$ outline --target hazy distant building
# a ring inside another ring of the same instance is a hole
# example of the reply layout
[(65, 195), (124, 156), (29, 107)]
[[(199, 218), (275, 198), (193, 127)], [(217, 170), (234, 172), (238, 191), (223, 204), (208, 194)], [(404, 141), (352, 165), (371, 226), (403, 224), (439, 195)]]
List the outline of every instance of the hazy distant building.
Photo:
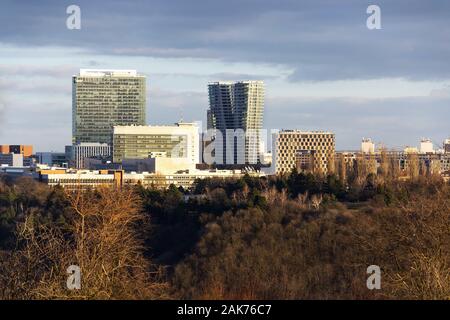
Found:
[(58, 152), (37, 152), (35, 156), (36, 156), (36, 159), (39, 164), (45, 164), (50, 166), (54, 166), (65, 167), (68, 165), (68, 160), (66, 157), (66, 153)]
[(209, 109), (207, 113), (207, 121), (208, 129), (216, 129), (215, 144), (215, 160), (217, 164), (256, 164), (260, 162), (261, 150), (260, 152), (261, 131), (263, 124), (264, 100), (265, 91), (263, 81), (242, 81), (238, 82), (213, 82), (208, 85), (209, 97)]
[(33, 153), (33, 146), (29, 145), (0, 145), (0, 154), (7, 154), (12, 153), (17, 154), (21, 154), (25, 157), (30, 157)]
[(375, 153), (375, 145), (372, 141), (371, 139), (367, 138), (363, 138), (361, 145), (361, 152), (365, 154), (371, 154)]
[(146, 117), (146, 77), (138, 74), (135, 70), (97, 70), (81, 69), (79, 75), (73, 76), (73, 86), (72, 91), (73, 105), (72, 116), (73, 144), (84, 143), (112, 143), (112, 128), (116, 125), (144, 125)]
[(444, 142), (444, 152), (446, 153), (450, 153), (450, 139), (446, 139)]
[(118, 163), (125, 159), (145, 159), (151, 157), (186, 158), (193, 164), (199, 163), (199, 126), (195, 123), (185, 123), (181, 122), (171, 126), (115, 126), (113, 137), (113, 162)]
[(432, 141), (429, 139), (422, 139), (420, 143), (420, 153), (424, 153), (422, 154), (429, 153), (434, 153), (434, 150)]
[(419, 149), (417, 147), (407, 146), (406, 146), (403, 151), (405, 155), (406, 154), (417, 154), (419, 153)]
[(313, 173), (319, 173), (326, 174), (329, 170), (329, 161), (334, 160), (335, 148), (335, 135), (330, 132), (300, 131), (296, 130), (283, 130), (273, 135), (272, 160), (272, 173), (278, 174), (289, 173), (295, 168), (299, 171), (305, 171)]
[(4, 153), (0, 154), (0, 165), (2, 166), (19, 167), (23, 167), (24, 165), (24, 157), (21, 153), (16, 153), (2, 154)]
[(86, 158), (102, 156), (100, 157), (110, 157), (112, 152), (111, 150), (112, 148), (111, 146), (105, 143), (80, 143), (74, 145), (70, 147), (70, 153), (68, 156), (70, 159), (70, 166), (76, 168), (80, 169), (81, 168), (85, 168), (85, 160)]

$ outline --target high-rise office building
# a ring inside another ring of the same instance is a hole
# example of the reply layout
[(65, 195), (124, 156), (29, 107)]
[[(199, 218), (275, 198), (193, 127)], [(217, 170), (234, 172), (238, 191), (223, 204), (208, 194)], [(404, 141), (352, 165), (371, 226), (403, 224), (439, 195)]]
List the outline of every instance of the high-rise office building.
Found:
[(208, 85), (209, 97), (209, 108), (207, 116), (208, 129), (215, 129), (215, 160), (217, 164), (255, 164), (260, 163), (261, 152), (260, 148), (261, 134), (263, 123), (264, 101), (264, 85), (263, 81), (241, 81), (239, 82), (213, 82)]
[(276, 174), (290, 173), (295, 168), (299, 171), (305, 171), (313, 173), (327, 174), (329, 170), (329, 161), (334, 160), (335, 148), (335, 137), (333, 133), (329, 132), (301, 131), (295, 130), (285, 130), (273, 135), (272, 157), (272, 171)]
[(135, 70), (97, 70), (81, 69), (79, 75), (73, 76), (73, 84), (72, 93), (73, 103), (72, 114), (73, 145), (84, 142), (91, 143), (105, 143), (112, 144), (112, 136), (113, 126), (118, 125), (144, 125), (146, 117), (146, 77), (138, 74)]
[(113, 161), (116, 163), (121, 162), (125, 159), (145, 159), (150, 157), (185, 158), (191, 163), (195, 164), (199, 162), (199, 126), (195, 123), (177, 123), (172, 126), (115, 126), (113, 138)]

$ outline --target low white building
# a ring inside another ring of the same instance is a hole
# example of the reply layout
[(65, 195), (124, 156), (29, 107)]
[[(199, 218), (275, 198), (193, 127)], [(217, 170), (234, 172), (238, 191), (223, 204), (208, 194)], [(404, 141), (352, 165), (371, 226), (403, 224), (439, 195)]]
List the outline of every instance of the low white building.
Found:
[[(69, 170), (65, 171), (55, 170), (42, 170), (39, 174), (39, 180), (51, 186), (59, 186), (69, 189), (80, 189), (95, 188), (103, 186), (114, 187), (130, 186), (140, 184), (145, 187), (166, 188), (171, 185), (180, 186), (186, 189), (193, 187), (198, 179), (215, 178), (239, 178), (246, 174), (238, 170), (215, 170), (190, 170), (180, 173), (151, 173), (147, 172), (137, 173), (136, 172), (126, 173), (121, 170), (101, 170), (97, 171), (77, 170)], [(259, 172), (250, 172), (249, 175), (259, 177), (265, 175)]]
[(370, 138), (363, 138), (361, 145), (361, 152), (365, 154), (374, 154), (375, 152), (375, 145)]
[(420, 143), (420, 147), (419, 152), (423, 154), (434, 153), (435, 153), (433, 146), (433, 144), (431, 140), (429, 139), (422, 139)]
[(118, 163), (125, 159), (144, 159), (158, 155), (162, 155), (168, 158), (182, 158), (186, 159), (193, 164), (199, 163), (199, 126), (195, 123), (187, 123), (181, 122), (171, 126), (115, 126), (113, 132), (113, 162)]

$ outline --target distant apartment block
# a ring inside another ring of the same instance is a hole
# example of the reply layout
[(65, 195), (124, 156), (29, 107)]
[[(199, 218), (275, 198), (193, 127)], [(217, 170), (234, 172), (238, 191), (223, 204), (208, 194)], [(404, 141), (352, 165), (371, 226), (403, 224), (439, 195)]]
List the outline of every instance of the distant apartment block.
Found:
[(30, 157), (33, 153), (33, 146), (29, 145), (0, 145), (0, 154), (9, 154), (7, 153), (21, 154), (25, 157)]
[[(265, 90), (263, 81), (242, 81), (238, 82), (213, 82), (208, 85), (209, 97), (209, 109), (207, 112), (207, 121), (208, 129), (215, 129), (216, 133), (215, 140), (215, 162), (218, 164), (256, 164), (261, 162), (262, 151), (260, 150), (261, 132), (263, 124), (264, 102)], [(237, 136), (232, 136), (227, 138), (227, 134), (233, 134), (234, 130)]]
[(361, 150), (363, 154), (374, 154), (375, 152), (375, 145), (370, 138), (363, 138), (361, 144)]
[(446, 153), (450, 153), (450, 139), (446, 139), (444, 142), (444, 152)]
[(419, 152), (425, 154), (430, 154), (435, 153), (435, 150), (434, 150), (432, 141), (429, 139), (425, 139), (425, 138), (420, 141), (420, 147)]
[(272, 160), (272, 171), (276, 174), (281, 174), (290, 173), (295, 167), (298, 171), (327, 174), (329, 168), (329, 161), (334, 161), (335, 147), (335, 135), (330, 132), (324, 132), (289, 130), (284, 130), (273, 135)]
[(23, 167), (24, 165), (24, 157), (22, 154), (18, 153), (11, 153), (7, 154), (0, 154), (0, 165), (2, 166), (19, 167)]
[(112, 144), (112, 130), (115, 125), (144, 125), (146, 117), (146, 77), (138, 74), (135, 70), (97, 70), (81, 69), (79, 75), (73, 76), (72, 91), (72, 144), (87, 143), (103, 143)]
[(181, 122), (171, 126), (115, 126), (113, 134), (113, 162), (117, 163), (121, 162), (125, 159), (144, 159), (154, 157), (183, 158), (188, 159), (191, 163), (195, 164), (199, 162), (199, 126), (195, 123), (185, 123)]

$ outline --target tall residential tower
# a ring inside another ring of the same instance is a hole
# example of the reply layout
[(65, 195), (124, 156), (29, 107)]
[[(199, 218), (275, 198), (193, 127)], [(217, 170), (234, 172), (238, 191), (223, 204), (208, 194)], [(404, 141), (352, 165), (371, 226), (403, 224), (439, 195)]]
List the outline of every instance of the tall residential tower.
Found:
[(263, 81), (241, 81), (237, 82), (213, 82), (208, 85), (209, 93), (209, 109), (207, 114), (208, 120), (208, 129), (215, 129), (215, 159), (217, 164), (255, 164), (260, 163), (261, 149), (260, 151), (261, 131), (263, 124), (264, 98), (264, 85)]
[(146, 113), (146, 77), (138, 74), (135, 70), (111, 70), (81, 69), (79, 75), (73, 76), (72, 91), (73, 106), (72, 107), (72, 139), (73, 144), (85, 143), (103, 143), (112, 144), (113, 125), (145, 125)]

